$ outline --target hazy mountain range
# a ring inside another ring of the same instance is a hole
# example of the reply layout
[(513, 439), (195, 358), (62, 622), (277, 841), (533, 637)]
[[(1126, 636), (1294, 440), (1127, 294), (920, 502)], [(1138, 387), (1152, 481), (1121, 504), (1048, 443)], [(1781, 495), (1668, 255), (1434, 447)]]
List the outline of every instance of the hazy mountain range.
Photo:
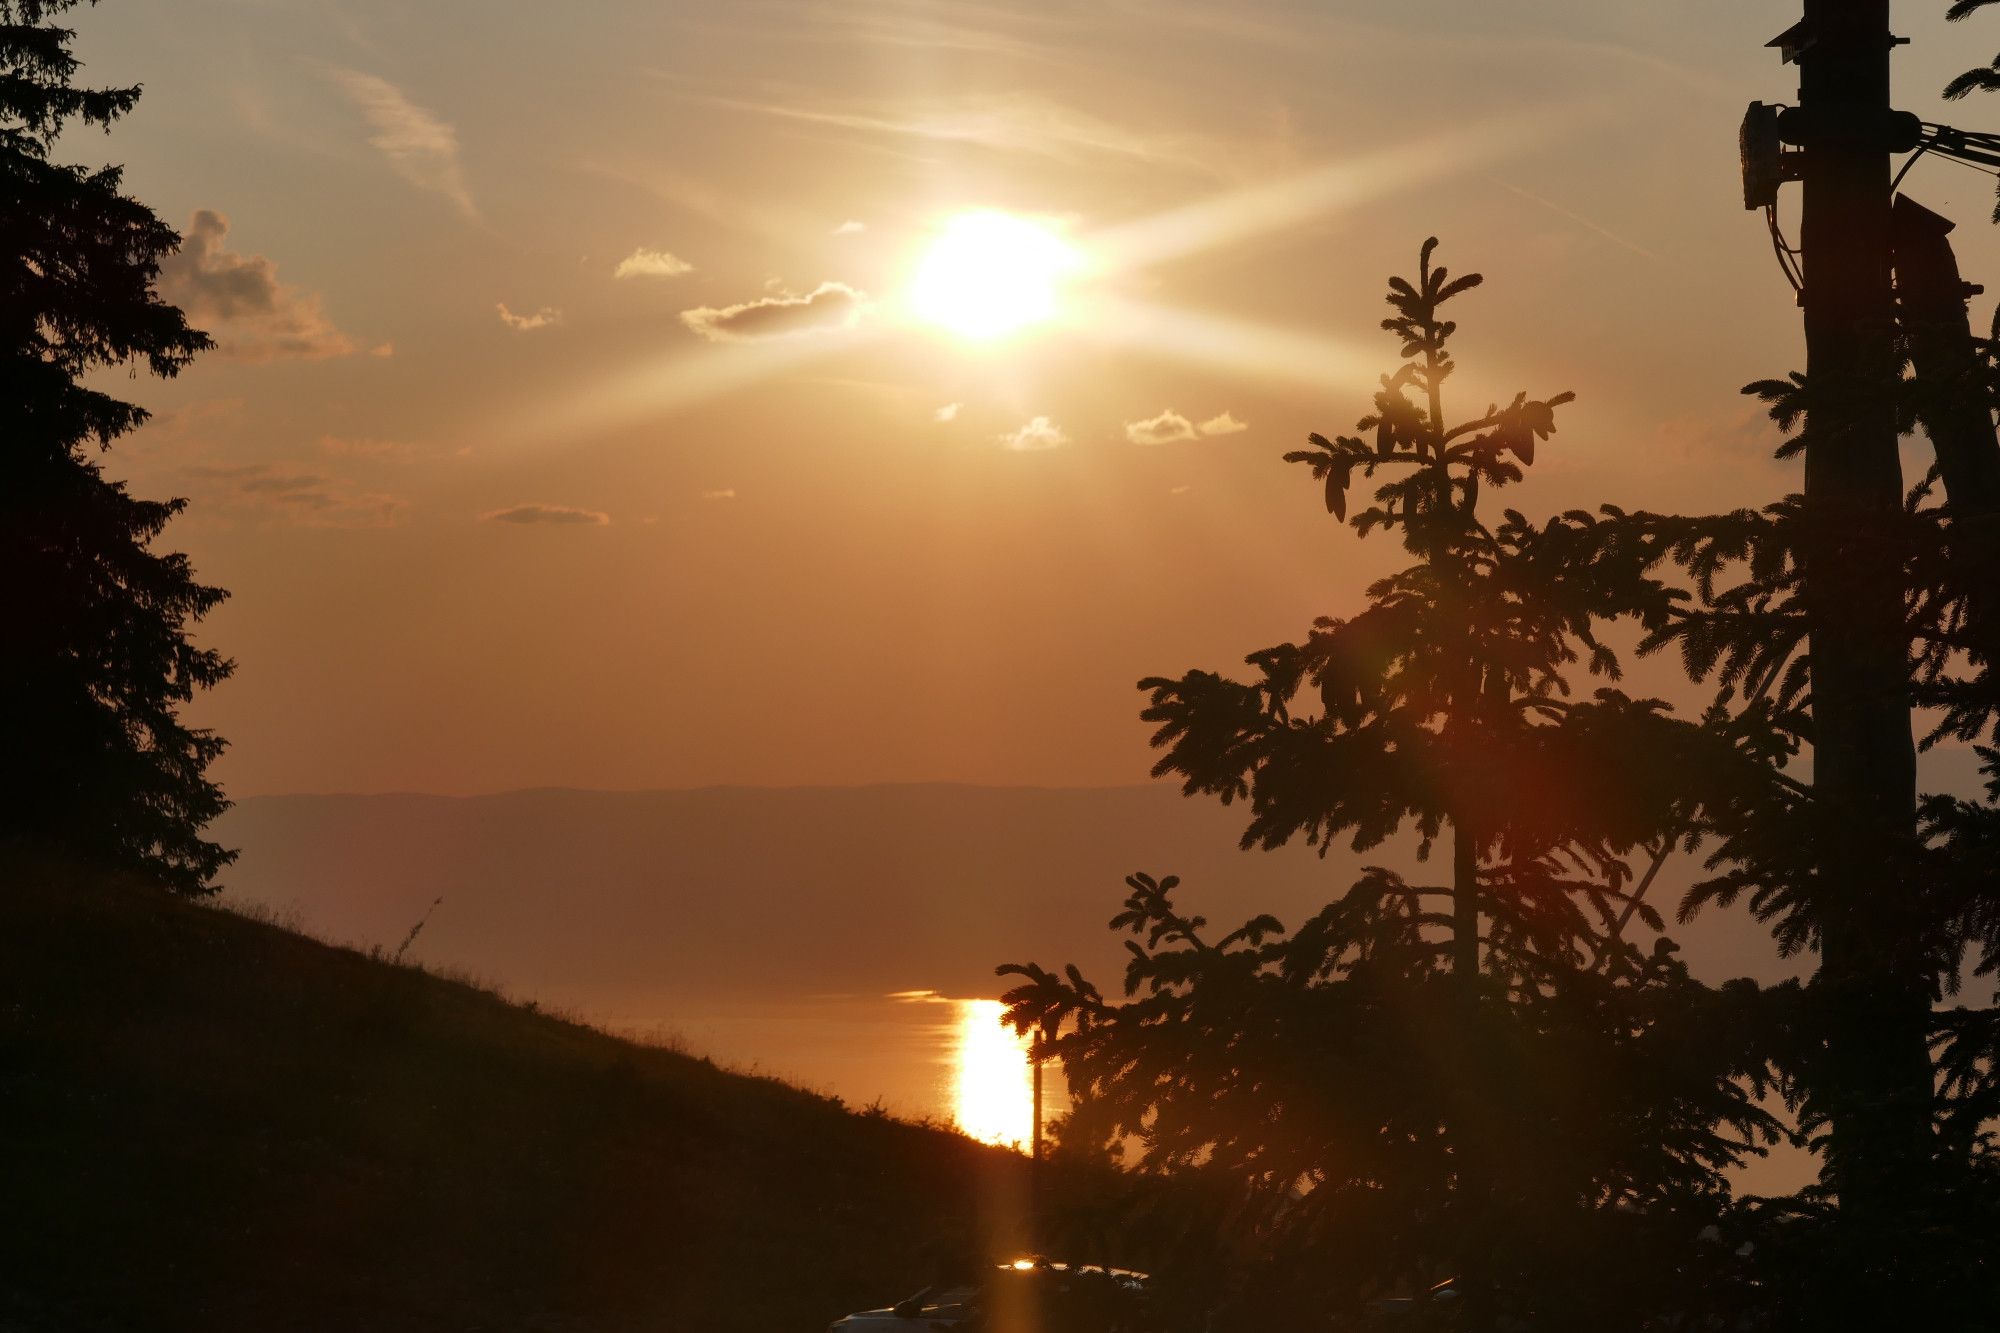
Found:
[[(592, 1010), (695, 997), (866, 994), (928, 988), (955, 995), (997, 995), (994, 964), (1012, 960), (1080, 963), (1101, 985), (1116, 983), (1124, 952), (1104, 925), (1120, 905), (1126, 873), (1180, 874), (1187, 902), (1221, 925), (1267, 910), (1293, 925), (1346, 885), (1362, 861), (1409, 866), (1409, 848), (1381, 848), (1363, 858), (1341, 849), (1324, 859), (1302, 845), (1270, 853), (1237, 851), (1243, 813), (1160, 785), (1093, 789), (996, 788), (944, 785), (629, 792), (536, 790), (467, 798), (401, 794), (265, 796), (243, 800), (219, 825), (219, 836), (243, 852), (226, 881), (232, 896), (263, 901), (328, 939), (394, 948), (435, 899), (442, 897), (411, 955), (470, 969), (515, 991)], [(1784, 974), (1762, 931), (1739, 911), (1711, 911), (1677, 932), (1698, 972), (1708, 977)], [(1696, 867), (1679, 857), (1655, 888), (1653, 901), (1670, 913)]]

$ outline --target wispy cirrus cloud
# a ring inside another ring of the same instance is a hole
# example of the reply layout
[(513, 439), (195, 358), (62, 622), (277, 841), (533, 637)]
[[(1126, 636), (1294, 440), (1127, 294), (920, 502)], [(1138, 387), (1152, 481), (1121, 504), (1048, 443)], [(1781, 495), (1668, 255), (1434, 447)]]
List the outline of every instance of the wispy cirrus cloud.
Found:
[(749, 341), (850, 328), (860, 320), (865, 300), (864, 294), (843, 282), (823, 282), (810, 293), (799, 295), (781, 293), (725, 307), (700, 307), (680, 312), (683, 324), (702, 338), (712, 341)]
[(917, 102), (903, 100), (834, 106), (716, 97), (698, 99), (710, 105), (778, 119), (848, 131), (863, 136), (913, 139), (964, 145), (1004, 153), (1034, 156), (1080, 164), (1094, 159), (1113, 158), (1220, 174), (1229, 161), (1225, 148), (1202, 134), (1144, 132), (1032, 93), (1018, 92)]
[(194, 212), (178, 251), (161, 259), (158, 285), (161, 295), (184, 310), (192, 322), (214, 334), (223, 355), (242, 361), (259, 362), (290, 358), (313, 360), (349, 355), (358, 349), (352, 338), (338, 330), (322, 308), (320, 296), (280, 283), (274, 262), (262, 255), (247, 255), (230, 250), (226, 243), (231, 223), (218, 211), (204, 209)]
[(531, 502), (489, 511), (480, 516), (483, 521), (520, 525), (539, 524), (597, 526), (609, 525), (612, 521), (608, 513), (571, 506)]
[(392, 168), (410, 185), (444, 196), (467, 218), (476, 220), (479, 214), (463, 172), (457, 129), (433, 112), (413, 102), (399, 88), (380, 77), (355, 70), (335, 68), (328, 75), (358, 109), (371, 130), (369, 142), (387, 158)]
[(552, 307), (544, 307), (530, 314), (515, 313), (503, 302), (496, 305), (498, 315), (502, 323), (516, 332), (531, 332), (562, 324), (562, 314), (560, 310)]
[(1056, 57), (1068, 49), (1055, 39), (1068, 34), (1071, 26), (1034, 14), (1027, 6), (968, 3), (871, 3), (860, 0), (830, 6), (818, 0), (801, 3), (781, 3), (766, 7), (772, 16), (755, 23), (757, 35), (850, 47), (863, 44), (928, 52), (945, 51), (1028, 59)]
[(614, 271), (614, 278), (625, 279), (638, 277), (669, 278), (686, 274), (694, 270), (693, 264), (668, 251), (641, 247), (619, 262)]
[(317, 446), (321, 453), (336, 457), (368, 459), (405, 458), (417, 453), (416, 446), (406, 441), (373, 437), (350, 437), (325, 434), (318, 439)]
[(1013, 431), (1002, 434), (998, 440), (1007, 448), (1014, 451), (1042, 451), (1061, 447), (1069, 442), (1067, 435), (1047, 416), (1035, 416)]
[(362, 490), (327, 474), (260, 463), (225, 465), (196, 465), (184, 469), (184, 475), (225, 505), (257, 512), (260, 516), (307, 527), (368, 528), (392, 526), (402, 520), (408, 504), (401, 496), (375, 491)]

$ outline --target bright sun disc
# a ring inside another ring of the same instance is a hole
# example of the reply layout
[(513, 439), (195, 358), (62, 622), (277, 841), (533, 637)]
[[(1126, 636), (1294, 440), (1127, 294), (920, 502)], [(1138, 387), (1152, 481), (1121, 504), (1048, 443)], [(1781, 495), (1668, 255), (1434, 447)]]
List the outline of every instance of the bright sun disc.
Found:
[(954, 216), (926, 251), (913, 276), (909, 298), (912, 311), (920, 319), (973, 340), (1000, 338), (1054, 316), (1060, 282), (1081, 267), (1080, 255), (1052, 229), (1027, 219), (996, 211), (976, 211)]

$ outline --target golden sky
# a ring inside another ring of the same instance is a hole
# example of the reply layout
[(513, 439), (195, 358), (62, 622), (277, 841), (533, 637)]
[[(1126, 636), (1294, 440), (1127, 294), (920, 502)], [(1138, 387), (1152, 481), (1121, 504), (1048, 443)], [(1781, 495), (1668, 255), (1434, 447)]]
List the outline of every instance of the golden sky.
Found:
[[(1759, 218), (1740, 210), (1733, 135), (1745, 101), (1790, 99), (1794, 73), (1762, 46), (1796, 16), (1780, 3), (1462, 0), (1434, 3), (1139, 0), (336, 3), (332, 0), (115, 0), (79, 17), (88, 78), (146, 84), (139, 110), (110, 137), (73, 134), (69, 157), (126, 162), (130, 188), (190, 235), (163, 284), (223, 346), (172, 384), (120, 379), (159, 419), (113, 456), (139, 492), (192, 498), (167, 539), (235, 597), (202, 631), (241, 671), (194, 712), (234, 742), (218, 771), (233, 793), (949, 781), (1071, 785), (1138, 781), (1148, 768), (1137, 678), (1229, 663), (1346, 609), (1398, 553), (1334, 528), (1280, 454), (1309, 432), (1347, 429), (1396, 349), (1377, 329), (1382, 281), (1437, 233), (1446, 265), (1485, 271), (1489, 285), (1460, 303), (1463, 409), (1517, 389), (1580, 394), (1512, 504), (1536, 514), (1596, 502), (1685, 510), (1765, 501), (1790, 484), (1739, 384), (1797, 364), (1797, 316)], [(1934, 92), (1992, 46), (1991, 33), (1903, 5), (1898, 102), (1934, 121), (1990, 126), (1992, 104), (1940, 104)], [(1987, 177), (1926, 161), (1907, 189), (1954, 218), (1968, 276), (2000, 279)], [(1028, 324), (996, 338), (988, 333), (995, 300)]]

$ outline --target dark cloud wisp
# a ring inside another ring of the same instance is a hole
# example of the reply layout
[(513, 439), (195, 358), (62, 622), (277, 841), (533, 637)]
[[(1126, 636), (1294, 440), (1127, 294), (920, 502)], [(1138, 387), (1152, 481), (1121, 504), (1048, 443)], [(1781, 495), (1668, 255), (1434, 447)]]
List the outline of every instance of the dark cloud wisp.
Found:
[(607, 513), (570, 506), (539, 503), (525, 503), (488, 512), (480, 516), (486, 521), (514, 524), (607, 525), (612, 521)]
[(284, 285), (278, 279), (275, 262), (262, 255), (245, 255), (226, 248), (229, 220), (215, 210), (196, 210), (178, 251), (161, 259), (159, 285), (161, 295), (184, 310), (193, 323), (215, 333), (223, 354), (244, 361), (266, 361), (284, 358), (322, 359), (347, 355), (357, 350), (353, 340), (336, 328), (322, 308), (319, 296)]

